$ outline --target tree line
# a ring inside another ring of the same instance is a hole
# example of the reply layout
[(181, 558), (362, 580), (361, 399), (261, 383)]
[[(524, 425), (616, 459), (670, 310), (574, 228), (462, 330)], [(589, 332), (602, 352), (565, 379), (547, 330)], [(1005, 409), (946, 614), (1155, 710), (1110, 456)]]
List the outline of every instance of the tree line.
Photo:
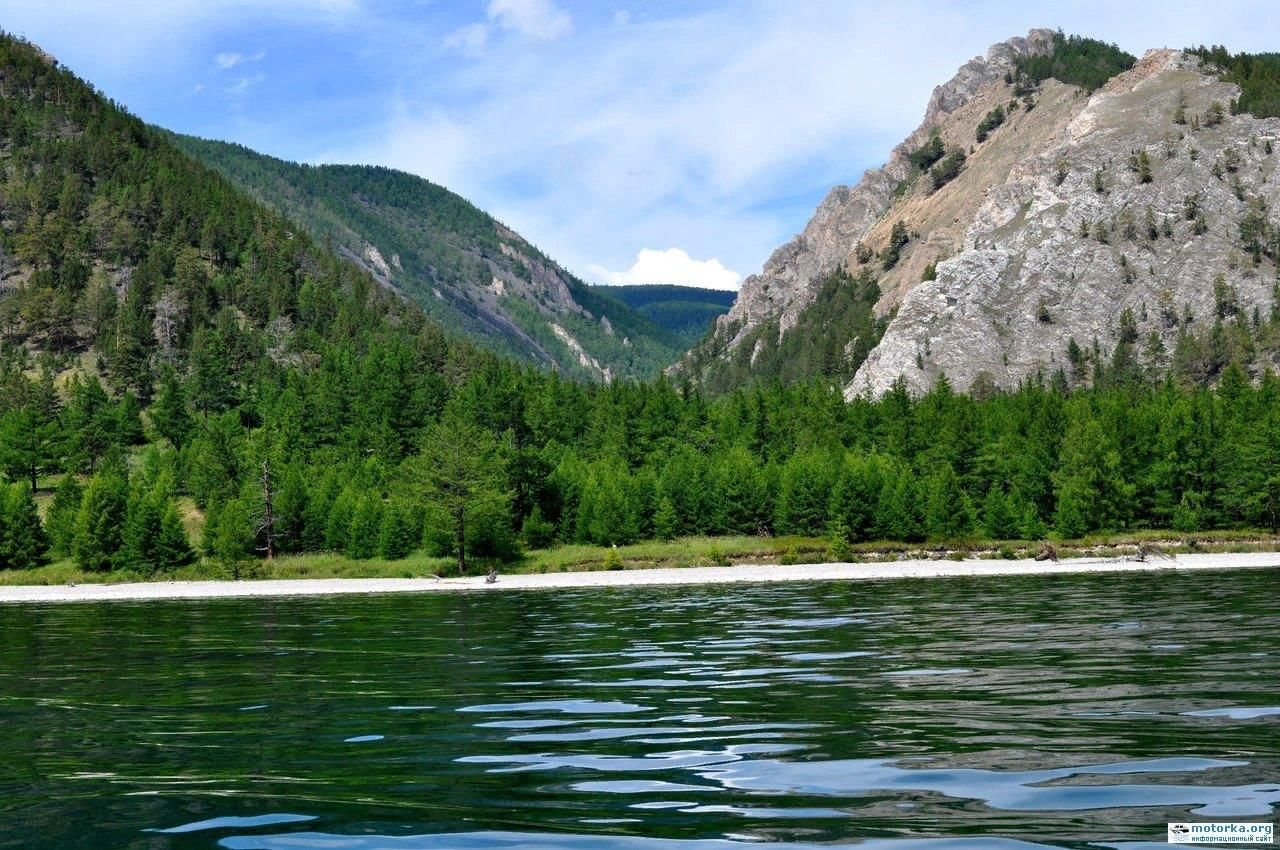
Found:
[[(36, 563), (46, 552), (92, 569), (170, 569), (196, 557), (178, 511), (178, 497), (188, 497), (206, 519), (201, 552), (234, 568), (279, 553), (337, 551), (353, 558), (398, 558), (423, 547), (434, 554), (512, 559), (524, 548), (579, 541), (605, 545), (685, 535), (760, 534), (827, 536), (845, 542), (876, 540), (1032, 539), (1136, 528), (1208, 529), (1280, 527), (1280, 380), (1268, 374), (1256, 387), (1235, 364), (1225, 368), (1217, 389), (1187, 388), (1169, 377), (1158, 383), (1111, 383), (1069, 390), (1061, 381), (1028, 380), (1015, 390), (957, 394), (945, 380), (917, 399), (900, 383), (881, 399), (845, 401), (838, 390), (818, 382), (740, 390), (712, 399), (666, 381), (590, 386), (497, 361), (451, 382), (424, 368), (409, 350), (377, 346), (363, 354), (336, 347), (310, 372), (291, 371), (234, 389), (235, 400), (216, 412), (192, 403), (203, 392), (197, 374), (167, 375), (155, 400), (138, 416), (135, 402), (111, 397), (93, 376), (78, 375), (50, 397), (48, 376), (8, 370), (3, 381), (4, 423), (34, 424), (40, 440), (4, 441), (4, 469), (13, 482), (4, 498), (6, 541), (34, 532), (31, 541), (6, 543), (6, 566)], [(31, 472), (53, 496), (43, 524), (32, 521)]]

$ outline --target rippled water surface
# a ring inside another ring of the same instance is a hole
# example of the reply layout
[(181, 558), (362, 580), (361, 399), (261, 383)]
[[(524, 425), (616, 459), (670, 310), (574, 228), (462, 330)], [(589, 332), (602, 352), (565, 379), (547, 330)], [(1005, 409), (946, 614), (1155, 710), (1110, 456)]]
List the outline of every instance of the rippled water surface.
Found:
[(1170, 819), (1273, 820), (1280, 803), (1280, 626), (1277, 573), (1253, 572), (520, 593), (0, 607), (0, 847), (470, 850), (474, 848), (730, 850), (751, 842), (800, 847), (850, 843), (877, 850), (1161, 846)]

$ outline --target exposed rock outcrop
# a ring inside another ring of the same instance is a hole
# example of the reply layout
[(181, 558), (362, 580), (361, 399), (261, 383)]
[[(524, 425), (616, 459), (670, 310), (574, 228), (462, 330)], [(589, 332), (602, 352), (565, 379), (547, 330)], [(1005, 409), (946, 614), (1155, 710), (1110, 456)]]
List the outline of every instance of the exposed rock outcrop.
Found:
[[(1226, 114), (1215, 127), (1200, 118), (1238, 96), (1237, 88), (1203, 72), (1198, 59), (1176, 51), (1150, 51), (1136, 67), (1074, 105), (1070, 117), (1039, 154), (1014, 166), (1007, 180), (986, 188), (983, 202), (964, 231), (964, 249), (937, 264), (937, 280), (920, 283), (906, 292), (883, 338), (861, 366), (845, 394), (882, 393), (901, 375), (916, 392), (928, 388), (943, 372), (959, 388), (968, 388), (983, 374), (1005, 387), (1034, 372), (1072, 371), (1064, 356), (1071, 340), (1109, 355), (1121, 335), (1119, 318), (1126, 309), (1135, 323), (1128, 331), (1148, 362), (1173, 350), (1179, 330), (1186, 322), (1202, 325), (1231, 310), (1270, 309), (1275, 273), (1265, 259), (1258, 266), (1241, 246), (1241, 225), (1252, 205), (1280, 203), (1274, 146), (1280, 136), (1280, 120)], [(1172, 123), (1179, 104), (1191, 119), (1187, 126)]]
[[(1021, 56), (1048, 54), (1054, 48), (1054, 33), (1034, 29), (1027, 37), (997, 44), (934, 91), (921, 126), (856, 186), (833, 188), (801, 234), (775, 252), (759, 275), (748, 278), (733, 309), (717, 323), (716, 334), (682, 361), (681, 368), (706, 371), (707, 363), (749, 356), (739, 344), (752, 339), (752, 363), (775, 329), (780, 338), (834, 295), (822, 285), (837, 268), (874, 276), (881, 294), (875, 309), (888, 327), (846, 385), (846, 396), (882, 393), (901, 377), (914, 392), (925, 391), (943, 374), (962, 391), (981, 381), (1008, 387), (1037, 371), (1048, 377), (1061, 368), (1069, 379), (1085, 379), (1066, 358), (1072, 340), (1096, 360), (1108, 360), (1122, 337), (1145, 366), (1161, 367), (1183, 331), (1272, 310), (1275, 263), (1243, 242), (1242, 222), (1280, 207), (1280, 120), (1229, 114), (1239, 91), (1190, 53), (1156, 49), (1091, 94), (1049, 78), (1028, 97), (1009, 73)], [(967, 152), (962, 172), (939, 188), (907, 159), (936, 132), (948, 148)], [(897, 223), (910, 235), (895, 262), (884, 262), (884, 250)], [(995, 129), (978, 135), (978, 125), (995, 110), (1004, 117)], [(851, 338), (838, 340), (850, 358), (856, 346)]]

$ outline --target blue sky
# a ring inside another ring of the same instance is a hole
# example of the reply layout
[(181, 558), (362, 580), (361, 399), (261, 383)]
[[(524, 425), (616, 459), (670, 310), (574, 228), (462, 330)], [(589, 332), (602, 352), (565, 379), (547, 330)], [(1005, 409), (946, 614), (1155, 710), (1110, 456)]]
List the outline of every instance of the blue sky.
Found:
[(932, 88), (989, 45), (1038, 25), (1109, 39), (1136, 53), (1154, 47), (1221, 42), (1236, 50), (1280, 50), (1280, 5), (1273, 2), (1153, 3), (898, 2), (873, 4), (842, 0), (384, 0), (51, 0), (0, 0), (0, 27), (29, 37), (141, 117), (175, 130), (240, 142), (267, 153), (304, 162), (368, 162), (402, 168), (447, 186), (491, 212), (579, 274), (599, 282), (681, 281), (732, 288), (802, 226), (831, 185), (854, 182), (918, 123)]

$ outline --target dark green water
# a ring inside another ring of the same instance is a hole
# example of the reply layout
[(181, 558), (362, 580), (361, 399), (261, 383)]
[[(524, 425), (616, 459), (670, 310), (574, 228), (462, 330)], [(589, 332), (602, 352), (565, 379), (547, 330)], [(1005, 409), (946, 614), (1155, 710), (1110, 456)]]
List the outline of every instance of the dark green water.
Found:
[(1162, 847), (1167, 820), (1273, 820), (1280, 801), (1280, 635), (1275, 572), (1053, 578), (169, 603), (0, 606), (0, 847), (62, 848), (390, 849), (515, 847), (551, 850), (718, 850), (765, 842), (794, 847), (850, 842), (876, 848)]

